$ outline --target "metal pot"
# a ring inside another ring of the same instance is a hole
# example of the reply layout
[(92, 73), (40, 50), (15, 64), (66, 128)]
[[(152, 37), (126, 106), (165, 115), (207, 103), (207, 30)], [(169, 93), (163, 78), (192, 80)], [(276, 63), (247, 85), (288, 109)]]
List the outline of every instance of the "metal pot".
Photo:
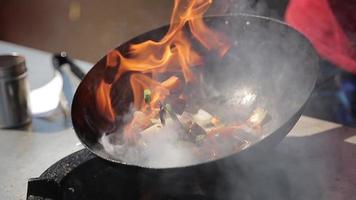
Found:
[[(269, 113), (272, 119), (263, 127), (264, 137), (249, 147), (238, 152), (232, 151), (222, 158), (217, 158), (218, 162), (227, 161), (245, 156), (249, 157), (266, 151), (280, 142), (289, 132), (301, 116), (303, 108), (313, 90), (318, 75), (318, 56), (309, 41), (302, 35), (284, 23), (270, 18), (240, 14), (242, 15), (209, 17), (205, 19), (208, 25), (224, 32), (233, 40), (234, 45), (222, 61), (217, 61), (214, 57), (206, 56), (207, 63), (204, 68), (204, 74), (207, 82), (227, 98), (234, 98), (233, 94), (246, 90), (253, 92), (256, 97), (256, 101), (252, 106), (263, 106)], [(100, 157), (112, 162), (148, 168), (166, 168), (162, 166), (154, 166), (142, 165), (114, 157), (104, 149), (99, 140), (105, 133), (119, 131), (121, 121), (111, 122), (98, 114), (95, 98), (95, 92), (101, 79), (110, 79), (110, 74), (114, 72), (106, 69), (106, 56), (94, 66), (84, 78), (77, 90), (72, 105), (72, 115), (73, 125), (79, 139), (89, 150)], [(111, 93), (112, 103), (118, 115), (124, 115), (128, 107), (133, 100), (131, 88), (128, 80), (129, 74), (113, 85), (115, 89)], [(141, 42), (149, 39), (154, 40), (161, 38), (168, 29), (168, 25), (141, 35), (119, 46), (117, 50), (124, 54), (130, 44)], [(194, 164), (198, 167), (216, 160), (209, 159)], [(188, 167), (192, 165), (190, 162), (181, 165), (173, 166), (173, 168)]]

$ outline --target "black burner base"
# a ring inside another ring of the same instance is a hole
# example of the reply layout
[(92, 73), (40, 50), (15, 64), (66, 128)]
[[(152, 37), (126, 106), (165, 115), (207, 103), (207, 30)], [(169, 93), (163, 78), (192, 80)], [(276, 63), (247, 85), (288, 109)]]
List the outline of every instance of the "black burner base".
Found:
[(213, 179), (214, 175), (207, 177), (207, 172), (197, 171), (189, 168), (176, 170), (162, 170), (144, 169), (111, 163), (95, 156), (86, 150), (81, 150), (63, 159), (56, 163), (42, 174), (39, 178), (29, 180), (28, 187), (28, 199), (38, 199), (45, 198), (65, 200), (77, 200), (82, 199), (89, 200), (108, 199), (148, 200), (152, 199), (156, 200), (165, 199), (198, 199), (216, 199), (213, 194), (216, 187)]
[(38, 178), (29, 180), (28, 185), (28, 199), (83, 200), (178, 200), (249, 200), (308, 200), (323, 199), (323, 194), (316, 170), (300, 168), (296, 161), (296, 157), (274, 151), (269, 151), (267, 155), (262, 155), (258, 158), (248, 160), (243, 163), (227, 163), (215, 162), (197, 167), (159, 170), (147, 169), (108, 162), (92, 154), (85, 149), (70, 155), (54, 164)]

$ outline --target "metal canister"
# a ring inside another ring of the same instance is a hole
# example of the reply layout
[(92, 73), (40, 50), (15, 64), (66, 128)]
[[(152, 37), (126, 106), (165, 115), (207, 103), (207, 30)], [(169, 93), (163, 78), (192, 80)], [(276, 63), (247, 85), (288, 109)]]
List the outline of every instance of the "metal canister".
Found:
[(29, 123), (31, 120), (31, 116), (29, 106), (29, 87), (27, 79), (27, 70), (24, 57), (14, 54), (12, 55), (0, 55), (0, 128), (14, 128), (22, 126)]

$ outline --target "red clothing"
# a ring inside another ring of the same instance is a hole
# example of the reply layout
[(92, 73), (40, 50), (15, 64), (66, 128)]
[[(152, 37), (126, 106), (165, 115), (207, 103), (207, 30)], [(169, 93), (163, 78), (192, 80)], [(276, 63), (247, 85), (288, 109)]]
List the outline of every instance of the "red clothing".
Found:
[(296, 29), (304, 34), (313, 44), (321, 56), (345, 70), (356, 74), (356, 47), (355, 43), (356, 39), (356, 0), (290, 0), (290, 2), (287, 9), (285, 18), (286, 22)]

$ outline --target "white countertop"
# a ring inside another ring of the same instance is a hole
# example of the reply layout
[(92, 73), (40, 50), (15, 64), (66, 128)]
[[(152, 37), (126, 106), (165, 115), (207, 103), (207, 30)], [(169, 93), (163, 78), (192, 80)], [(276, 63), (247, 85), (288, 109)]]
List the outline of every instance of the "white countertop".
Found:
[[(0, 163), (0, 199), (25, 199), (27, 188), (27, 179), (33, 177), (37, 177), (47, 168), (56, 161), (65, 156), (77, 150), (83, 148), (77, 139), (72, 128), (68, 128), (68, 124), (64, 124), (63, 114), (59, 111), (55, 111), (50, 118), (33, 118), (32, 129), (37, 131), (3, 130), (0, 129), (0, 157), (2, 161)], [(2, 41), (0, 41), (0, 54), (9, 54), (15, 52), (25, 57), (28, 70), (28, 77), (31, 90), (36, 89), (46, 84), (53, 78), (55, 70), (53, 69), (51, 57), (50, 53)], [(75, 61), (85, 71), (89, 70), (92, 64), (81, 61)]]
[[(315, 174), (322, 177), (327, 175), (328, 179), (321, 179), (324, 192), (328, 199), (333, 199), (338, 200), (343, 199), (347, 200), (356, 198), (356, 130), (333, 123), (308, 117), (302, 116), (295, 127), (281, 144), (279, 144), (275, 151), (291, 161), (299, 165), (297, 170), (290, 170), (288, 173), (292, 181), (296, 181), (300, 175), (304, 173), (303, 169), (308, 168), (315, 168)], [(40, 131), (0, 130), (0, 199), (25, 199), (27, 188), (27, 179), (37, 177), (46, 169), (60, 159), (82, 148), (72, 128), (67, 128), (51, 130), (47, 121), (42, 119), (40, 123), (44, 128)], [(54, 72), (46, 69), (51, 69), (50, 54), (45, 52), (32, 49), (0, 41), (0, 54), (16, 51), (26, 57), (27, 65), (29, 72), (30, 83), (33, 88), (39, 87), (51, 79), (47, 76)], [(84, 66), (86, 71), (90, 68), (91, 64), (83, 62), (79, 62), (79, 66)], [(270, 157), (278, 163), (288, 162), (284, 160), (279, 160), (275, 157)], [(48, 131), (45, 130), (48, 124)]]

